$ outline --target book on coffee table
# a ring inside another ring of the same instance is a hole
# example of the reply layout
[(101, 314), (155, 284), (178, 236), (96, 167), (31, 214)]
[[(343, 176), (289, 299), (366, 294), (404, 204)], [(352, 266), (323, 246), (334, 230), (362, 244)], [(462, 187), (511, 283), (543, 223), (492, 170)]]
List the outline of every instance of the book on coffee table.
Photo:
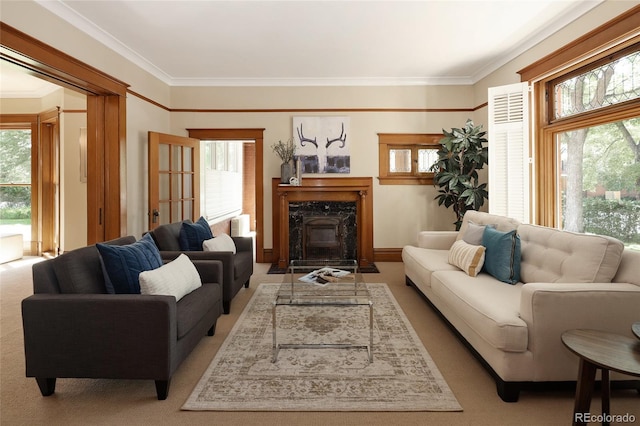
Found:
[(335, 268), (325, 267), (313, 271), (299, 278), (299, 281), (307, 283), (311, 283), (315, 284), (324, 285), (341, 281), (348, 277), (348, 275), (353, 274), (349, 271), (341, 270)]

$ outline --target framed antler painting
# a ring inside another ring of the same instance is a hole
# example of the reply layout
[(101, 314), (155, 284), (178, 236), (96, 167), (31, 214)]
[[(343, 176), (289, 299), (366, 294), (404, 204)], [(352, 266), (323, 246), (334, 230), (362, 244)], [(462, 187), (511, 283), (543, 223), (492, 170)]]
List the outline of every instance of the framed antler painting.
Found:
[(300, 162), (302, 173), (308, 174), (317, 173), (350, 173), (349, 131), (350, 122), (349, 117), (337, 116), (321, 116), (317, 117), (293, 117), (293, 134), (296, 145), (296, 157)]

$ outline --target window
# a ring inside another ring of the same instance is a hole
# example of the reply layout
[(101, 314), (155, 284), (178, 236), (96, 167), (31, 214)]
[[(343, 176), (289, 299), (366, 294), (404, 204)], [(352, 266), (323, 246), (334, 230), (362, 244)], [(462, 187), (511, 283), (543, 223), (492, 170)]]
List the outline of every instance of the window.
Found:
[(563, 75), (555, 75), (535, 86), (550, 95), (541, 110), (546, 111), (547, 125), (543, 128), (538, 149), (546, 171), (541, 171), (545, 178), (539, 181), (552, 191), (543, 200), (551, 216), (550, 221), (558, 228), (572, 231), (607, 235), (620, 239), (627, 245), (640, 249), (640, 43), (585, 64)]
[(553, 100), (549, 103), (553, 108), (553, 119), (560, 119), (622, 103), (640, 98), (640, 51), (633, 51), (613, 60), (607, 58), (601, 65), (597, 65), (586, 70), (581, 69), (573, 73), (555, 80), (551, 82)]
[(242, 157), (242, 141), (202, 141), (204, 145), (204, 167), (202, 167), (204, 176), (203, 180), (203, 202), (205, 215), (208, 220), (217, 220), (235, 216), (242, 212), (243, 198)]
[(2, 161), (0, 168), (0, 230), (4, 233), (11, 234), (16, 233), (25, 235), (24, 241), (31, 241), (31, 145), (32, 141), (30, 129), (1, 129), (0, 134), (0, 157)]
[(379, 178), (380, 184), (391, 185), (391, 184), (404, 185), (433, 184), (433, 172), (430, 167), (439, 159), (437, 153), (440, 148), (440, 141), (443, 134), (378, 134), (379, 140)]

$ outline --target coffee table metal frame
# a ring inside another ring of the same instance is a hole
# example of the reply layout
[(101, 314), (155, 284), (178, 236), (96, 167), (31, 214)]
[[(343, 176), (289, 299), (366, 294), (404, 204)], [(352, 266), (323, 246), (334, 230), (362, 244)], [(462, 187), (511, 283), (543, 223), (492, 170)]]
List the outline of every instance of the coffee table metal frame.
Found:
[[(369, 363), (373, 362), (373, 303), (368, 289), (358, 269), (357, 261), (353, 260), (292, 260), (272, 306), (273, 350), (272, 362), (276, 363), (280, 349), (301, 349), (346, 348), (366, 349)], [(277, 314), (278, 308), (283, 306), (304, 306), (308, 307), (321, 306), (356, 307), (369, 306), (369, 344), (315, 343), (277, 343)], [(303, 282), (298, 279), (313, 271), (324, 267), (333, 268), (351, 272), (348, 276), (337, 278), (337, 282), (331, 282), (323, 285)]]

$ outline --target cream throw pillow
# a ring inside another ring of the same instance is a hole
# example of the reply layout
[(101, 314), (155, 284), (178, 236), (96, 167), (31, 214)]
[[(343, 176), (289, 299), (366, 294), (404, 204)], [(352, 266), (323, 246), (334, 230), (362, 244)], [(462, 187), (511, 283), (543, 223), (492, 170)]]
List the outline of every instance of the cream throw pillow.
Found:
[(203, 243), (203, 251), (230, 251), (236, 254), (236, 248), (235, 243), (231, 237), (227, 234), (221, 234), (211, 239), (205, 240)]
[(185, 254), (181, 254), (176, 259), (156, 269), (139, 273), (139, 279), (141, 294), (146, 295), (173, 295), (178, 302), (181, 298), (202, 286), (200, 276), (190, 259)]
[(464, 240), (457, 240), (452, 246), (449, 252), (448, 259), (448, 263), (461, 269), (470, 276), (475, 277), (481, 270), (484, 263), (485, 255), (485, 247), (481, 245), (474, 245), (466, 243)]

